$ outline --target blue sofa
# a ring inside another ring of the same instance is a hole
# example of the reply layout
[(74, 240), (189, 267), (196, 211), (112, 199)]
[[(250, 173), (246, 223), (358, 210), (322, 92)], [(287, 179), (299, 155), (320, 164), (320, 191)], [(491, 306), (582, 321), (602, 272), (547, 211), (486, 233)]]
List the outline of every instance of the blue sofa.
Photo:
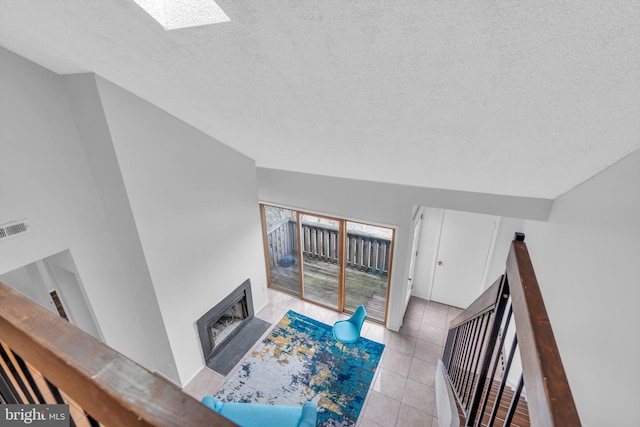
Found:
[(268, 404), (246, 403), (222, 402), (216, 399), (212, 396), (205, 396), (202, 400), (203, 404), (242, 427), (316, 427), (317, 417), (317, 407), (315, 403), (311, 402), (307, 402), (301, 406), (267, 405)]

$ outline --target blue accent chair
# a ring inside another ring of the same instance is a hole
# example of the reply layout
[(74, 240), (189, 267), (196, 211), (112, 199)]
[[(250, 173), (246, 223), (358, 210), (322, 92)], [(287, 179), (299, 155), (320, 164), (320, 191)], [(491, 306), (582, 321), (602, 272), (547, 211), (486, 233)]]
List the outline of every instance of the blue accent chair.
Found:
[(317, 422), (317, 405), (312, 402), (307, 402), (300, 406), (273, 405), (253, 403), (227, 402), (222, 402), (216, 399), (212, 396), (205, 396), (201, 402), (211, 409), (242, 427), (315, 427)]
[(337, 321), (333, 327), (333, 336), (335, 340), (345, 344), (349, 344), (356, 343), (360, 337), (361, 330), (364, 322), (367, 317), (367, 313), (364, 306), (360, 305), (356, 309), (352, 316), (346, 320)]

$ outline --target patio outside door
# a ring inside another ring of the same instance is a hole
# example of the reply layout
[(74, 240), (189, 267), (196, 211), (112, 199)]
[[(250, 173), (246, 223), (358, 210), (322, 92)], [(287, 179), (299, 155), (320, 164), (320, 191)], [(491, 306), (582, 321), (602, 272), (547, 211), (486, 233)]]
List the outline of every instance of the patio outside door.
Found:
[(305, 213), (262, 204), (265, 251), (269, 285), (294, 294), (305, 300), (342, 312), (352, 313), (359, 305), (365, 305), (369, 319), (385, 322), (392, 261), (394, 229), (309, 213)]

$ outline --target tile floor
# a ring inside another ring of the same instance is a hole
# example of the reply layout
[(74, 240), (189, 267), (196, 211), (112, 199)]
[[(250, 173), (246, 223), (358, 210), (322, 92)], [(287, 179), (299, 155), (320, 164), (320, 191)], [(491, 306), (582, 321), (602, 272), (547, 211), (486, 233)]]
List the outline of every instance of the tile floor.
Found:
[[(368, 338), (385, 344), (385, 349), (379, 366), (373, 380), (357, 424), (358, 427), (411, 427), (416, 426), (427, 427), (438, 426), (435, 410), (435, 385), (434, 381), (437, 361), (441, 355), (446, 337), (446, 328), (449, 321), (459, 313), (460, 309), (412, 297), (405, 315), (404, 325), (399, 332), (391, 331), (376, 323), (366, 321), (361, 334)], [(256, 316), (275, 325), (289, 309), (329, 324), (348, 316), (306, 302), (284, 293), (269, 289), (270, 301)], [(205, 367), (183, 390), (200, 400), (206, 394), (214, 394), (225, 381), (224, 377)]]

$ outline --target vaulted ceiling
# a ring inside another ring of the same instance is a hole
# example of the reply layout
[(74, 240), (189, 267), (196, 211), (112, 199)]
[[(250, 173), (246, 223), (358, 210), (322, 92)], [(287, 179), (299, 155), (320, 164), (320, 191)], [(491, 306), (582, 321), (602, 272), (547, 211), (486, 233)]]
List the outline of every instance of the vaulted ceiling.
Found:
[(207, 26), (166, 31), (131, 0), (0, 0), (0, 45), (60, 74), (93, 72), (113, 82), (254, 159), (260, 167), (427, 187), (553, 199), (640, 147), (640, 3), (636, 0), (514, 1), (344, 0), (217, 0), (231, 21)]

